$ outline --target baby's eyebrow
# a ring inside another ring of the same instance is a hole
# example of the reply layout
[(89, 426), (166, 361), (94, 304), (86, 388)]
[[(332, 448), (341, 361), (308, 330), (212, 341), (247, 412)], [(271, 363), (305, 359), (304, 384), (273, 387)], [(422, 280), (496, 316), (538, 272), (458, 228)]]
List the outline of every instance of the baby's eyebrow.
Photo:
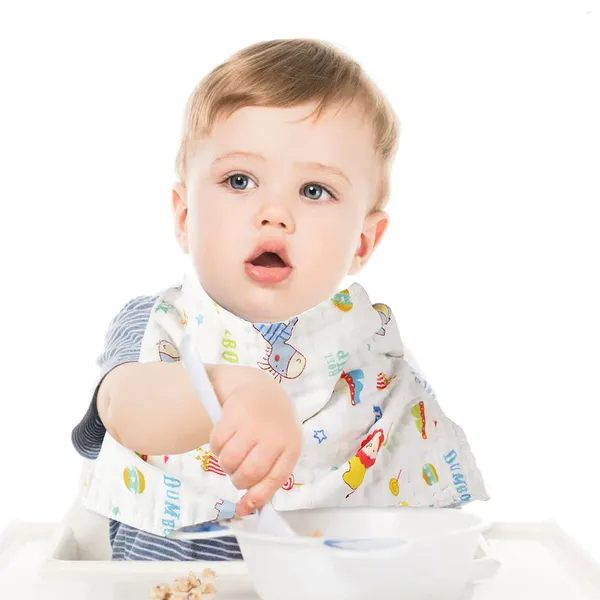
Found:
[(238, 151), (232, 151), (219, 156), (213, 161), (213, 165), (218, 163), (224, 160), (232, 158), (249, 158), (258, 159), (264, 161), (267, 159), (263, 156), (254, 152)]
[(350, 180), (346, 174), (342, 170), (337, 167), (328, 165), (318, 162), (310, 162), (306, 163), (301, 163), (307, 167), (317, 169), (342, 178), (345, 179), (348, 185), (352, 185)]

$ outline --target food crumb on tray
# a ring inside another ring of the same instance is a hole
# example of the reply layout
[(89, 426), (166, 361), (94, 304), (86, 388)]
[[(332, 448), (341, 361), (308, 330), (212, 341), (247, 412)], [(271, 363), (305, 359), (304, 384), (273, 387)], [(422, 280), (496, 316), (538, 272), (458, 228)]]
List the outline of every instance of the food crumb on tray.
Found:
[(151, 589), (150, 600), (211, 600), (217, 592), (212, 583), (207, 583), (206, 580), (214, 580), (216, 576), (215, 572), (210, 569), (205, 569), (198, 578), (194, 573), (190, 573), (187, 578), (179, 578), (175, 580), (172, 586), (165, 584), (160, 584), (155, 586)]

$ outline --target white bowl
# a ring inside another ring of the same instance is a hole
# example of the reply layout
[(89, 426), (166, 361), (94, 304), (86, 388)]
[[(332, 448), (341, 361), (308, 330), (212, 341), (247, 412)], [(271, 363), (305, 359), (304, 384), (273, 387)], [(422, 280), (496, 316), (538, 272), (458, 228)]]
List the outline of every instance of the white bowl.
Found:
[[(479, 577), (474, 568), (478, 565), (474, 558), (478, 547), (480, 534), (487, 526), (482, 520), (471, 514), (451, 509), (392, 508), (334, 508), (281, 513), (287, 521), (303, 537), (293, 538), (273, 537), (256, 532), (256, 518), (250, 517), (234, 524), (235, 533), (254, 585), (262, 600), (399, 600), (459, 600), (470, 582)], [(364, 552), (325, 547), (321, 538), (309, 537), (318, 531), (326, 538), (398, 538), (406, 541), (397, 548)]]

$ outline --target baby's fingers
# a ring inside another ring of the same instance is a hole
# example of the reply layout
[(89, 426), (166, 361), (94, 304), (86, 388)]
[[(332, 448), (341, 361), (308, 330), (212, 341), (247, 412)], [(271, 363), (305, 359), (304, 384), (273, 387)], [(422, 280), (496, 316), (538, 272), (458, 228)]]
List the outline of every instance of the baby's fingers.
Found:
[(270, 501), (276, 492), (281, 488), (288, 478), (292, 471), (295, 465), (295, 457), (287, 453), (283, 453), (277, 460), (271, 469), (260, 482), (250, 488), (238, 504), (238, 514), (241, 516), (246, 516), (252, 513), (256, 509), (260, 508)]
[(219, 463), (224, 472), (231, 476), (238, 470), (245, 461), (247, 456), (251, 454), (254, 447), (255, 443), (238, 433), (231, 438), (223, 448), (218, 456)]
[(245, 457), (243, 461), (231, 475), (231, 481), (238, 490), (249, 489), (264, 479), (264, 478), (271, 470), (277, 458), (277, 452), (270, 450), (259, 444), (254, 447)]
[(209, 445), (211, 450), (218, 456), (222, 453), (221, 452), (227, 443), (233, 438), (236, 433), (236, 429), (231, 424), (222, 420), (214, 426), (210, 436)]

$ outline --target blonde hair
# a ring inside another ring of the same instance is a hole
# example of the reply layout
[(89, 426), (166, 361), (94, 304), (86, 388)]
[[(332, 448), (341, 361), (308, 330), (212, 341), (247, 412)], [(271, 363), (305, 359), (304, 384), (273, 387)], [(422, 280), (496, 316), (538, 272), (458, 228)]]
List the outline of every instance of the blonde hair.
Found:
[(195, 141), (208, 134), (216, 121), (226, 118), (242, 107), (255, 106), (286, 108), (311, 102), (317, 104), (314, 113), (316, 119), (327, 108), (338, 105), (343, 106), (358, 100), (372, 122), (374, 134), (374, 148), (381, 162), (382, 172), (377, 192), (376, 208), (384, 207), (389, 195), (389, 173), (396, 149), (399, 133), (399, 123), (393, 110), (383, 95), (357, 62), (329, 43), (308, 39), (287, 39), (257, 43), (242, 49), (212, 71), (200, 82), (191, 95), (186, 106), (182, 139), (176, 161), (177, 174), (181, 181), (185, 181), (191, 149)]

